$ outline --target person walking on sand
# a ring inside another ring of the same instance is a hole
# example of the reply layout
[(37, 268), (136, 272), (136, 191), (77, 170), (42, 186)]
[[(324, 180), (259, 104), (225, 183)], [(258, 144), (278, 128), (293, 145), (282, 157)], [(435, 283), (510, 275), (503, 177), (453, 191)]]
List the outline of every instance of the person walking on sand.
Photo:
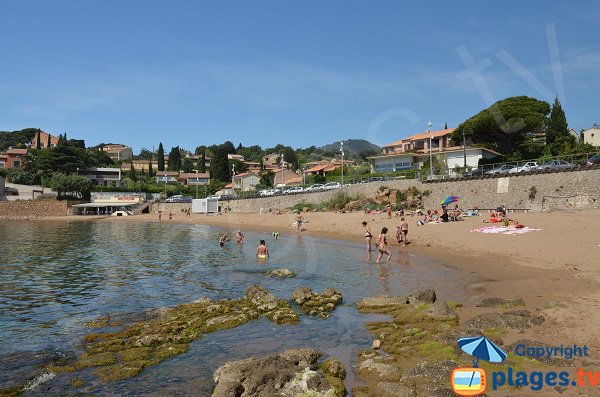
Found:
[(384, 254), (388, 255), (387, 262), (390, 262), (392, 254), (391, 253), (391, 248), (387, 242), (386, 235), (388, 231), (388, 227), (383, 227), (379, 236), (377, 240), (377, 246), (379, 253), (375, 263), (379, 264)]
[(388, 219), (391, 219), (392, 212), (391, 207), (391, 205), (388, 205), (386, 208), (387, 213), (388, 217)]
[(171, 212), (169, 214), (169, 220), (170, 222), (173, 218), (173, 216)]
[(266, 245), (266, 244), (265, 240), (260, 240), (260, 244), (258, 246), (256, 251), (256, 255), (258, 259), (267, 259), (269, 256), (269, 251)]
[(364, 236), (366, 241), (367, 247), (367, 252), (371, 252), (372, 250), (371, 243), (373, 235), (369, 227), (368, 226), (366, 221), (364, 221), (363, 220), (362, 225), (364, 228)]
[(245, 238), (246, 237), (242, 234), (241, 230), (238, 230), (235, 236), (235, 239), (237, 243), (243, 243)]
[(302, 226), (304, 219), (301, 213), (299, 213), (295, 219), (296, 221), (297, 231), (298, 233), (302, 232)]
[(398, 241), (399, 244), (402, 241), (404, 247), (408, 242), (407, 238), (408, 230), (408, 224), (403, 216), (402, 218), (401, 216), (401, 223), (399, 227), (399, 231), (400, 235)]

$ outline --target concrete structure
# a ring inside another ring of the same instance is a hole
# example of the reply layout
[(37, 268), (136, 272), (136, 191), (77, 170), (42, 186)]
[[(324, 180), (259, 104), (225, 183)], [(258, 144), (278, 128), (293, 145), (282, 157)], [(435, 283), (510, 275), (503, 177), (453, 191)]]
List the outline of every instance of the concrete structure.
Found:
[(599, 147), (600, 147), (600, 126), (595, 124), (593, 127), (582, 131), (584, 144), (585, 143), (587, 143), (594, 146)]
[(0, 220), (12, 220), (31, 219), (47, 217), (66, 216), (68, 215), (70, 201), (49, 199), (47, 200), (30, 200), (8, 201), (0, 201)]
[(210, 180), (210, 176), (209, 173), (180, 173), (177, 178), (177, 181), (185, 185), (190, 185), (195, 186), (193, 185), (203, 186), (208, 184)]
[(260, 182), (260, 177), (257, 173), (253, 172), (245, 172), (247, 173), (242, 173), (234, 176), (232, 179), (233, 188), (238, 190), (245, 191), (254, 190), (256, 185)]
[[(454, 195), (461, 197), (458, 203), (461, 208), (496, 208), (500, 205), (504, 205), (508, 208), (536, 211), (549, 210), (569, 210), (600, 209), (600, 184), (596, 181), (600, 180), (600, 168), (579, 168), (557, 172), (534, 174), (513, 174), (509, 177), (487, 177), (483, 178), (422, 183), (416, 180), (398, 180), (359, 184), (343, 188), (348, 194), (374, 198), (381, 186), (402, 190), (415, 187), (421, 192), (430, 191), (424, 199), (425, 208), (440, 208), (439, 203), (445, 196)], [(224, 201), (220, 204), (236, 212), (262, 212), (289, 208), (301, 202), (317, 204), (326, 201), (339, 192), (338, 190), (306, 194), (285, 195), (252, 199)]]
[(114, 161), (126, 160), (132, 158), (133, 154), (132, 148), (122, 144), (106, 144), (99, 149), (104, 152)]
[(219, 212), (219, 203), (218, 199), (214, 198), (208, 198), (204, 199), (196, 199), (192, 200), (192, 213), (214, 213)]
[(156, 182), (159, 183), (174, 183), (178, 182), (177, 177), (179, 176), (179, 172), (171, 171), (158, 171), (156, 174)]
[(134, 169), (139, 172), (143, 172), (147, 173), (151, 164), (153, 172), (158, 170), (158, 165), (157, 161), (153, 160), (152, 161), (148, 160), (132, 160), (127, 162), (123, 162), (121, 165), (121, 170), (124, 172), (128, 172), (131, 168), (131, 164), (133, 164)]
[(8, 201), (33, 200), (43, 197), (56, 198), (57, 193), (53, 191), (49, 188), (45, 188), (40, 185), (28, 185), (16, 184), (5, 182), (4, 195), (4, 199)]
[(90, 168), (86, 169), (80, 169), (76, 172), (79, 176), (83, 176), (89, 178), (92, 182), (93, 185), (100, 186), (110, 186), (117, 187), (121, 186), (121, 178), (122, 176), (121, 169), (117, 168)]
[[(53, 147), (55, 147), (58, 143), (59, 138), (51, 135), (51, 134), (41, 131), (39, 135), (40, 135), (40, 145), (42, 149), (47, 149)], [(36, 133), (30, 146), (30, 147), (34, 148), (38, 148), (37, 147), (38, 134)], [(47, 143), (51, 143), (49, 147)], [(49, 141), (50, 138), (50, 142)]]
[(467, 141), (467, 148), (451, 145), (451, 134), (455, 129), (447, 129), (435, 132), (416, 134), (409, 137), (384, 146), (381, 155), (367, 157), (371, 165), (371, 173), (385, 173), (409, 170), (420, 169), (429, 158), (431, 140), (431, 154), (441, 159), (452, 175), (452, 168), (464, 166), (464, 154), (466, 150), (466, 164), (473, 168), (477, 167), (480, 159), (487, 159), (495, 157), (499, 154), (489, 149), (469, 147)]

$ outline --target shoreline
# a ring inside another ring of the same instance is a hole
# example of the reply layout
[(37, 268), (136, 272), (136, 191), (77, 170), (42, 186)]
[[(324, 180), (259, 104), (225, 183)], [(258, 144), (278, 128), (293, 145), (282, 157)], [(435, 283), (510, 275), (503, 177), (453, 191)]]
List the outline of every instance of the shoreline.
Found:
[[(385, 215), (367, 215), (360, 213), (311, 212), (304, 214), (307, 220), (304, 235), (358, 243), (363, 242), (361, 222), (367, 220), (374, 236), (384, 224), (391, 230), (388, 234), (394, 256), (391, 263), (395, 264), (400, 252), (404, 251), (431, 259), (461, 271), (469, 278), (473, 277), (482, 281), (471, 285), (465, 293), (467, 299), (460, 311), (461, 323), (488, 310), (475, 306), (483, 297), (524, 298), (526, 309), (543, 315), (547, 319), (546, 326), (533, 329), (525, 334), (507, 336), (508, 344), (519, 338), (527, 337), (552, 344), (570, 342), (588, 345), (600, 350), (600, 339), (591, 330), (600, 325), (600, 317), (591, 315), (600, 308), (600, 274), (596, 274), (594, 267), (600, 262), (600, 236), (594, 234), (594, 219), (600, 211), (584, 211), (575, 213), (540, 213), (518, 214), (519, 221), (529, 226), (542, 229), (523, 235), (488, 235), (469, 231), (484, 226), (481, 222), (487, 215), (469, 218), (462, 222), (416, 226), (413, 218), (408, 217), (410, 245), (401, 248), (394, 242), (395, 226), (400, 223), (397, 218), (388, 219)], [(296, 235), (295, 229), (290, 226), (294, 219), (294, 214), (229, 213), (216, 216), (193, 214), (189, 218), (182, 214), (174, 214), (173, 221), (163, 220), (161, 224), (198, 224), (224, 228), (233, 233), (238, 229), (270, 233), (275, 230), (284, 235)], [(97, 220), (105, 222), (135, 222), (158, 223), (157, 215), (146, 214), (127, 217), (70, 217), (42, 218), (36, 220), (63, 221)], [(561, 238), (560, 244), (553, 244), (555, 238)]]

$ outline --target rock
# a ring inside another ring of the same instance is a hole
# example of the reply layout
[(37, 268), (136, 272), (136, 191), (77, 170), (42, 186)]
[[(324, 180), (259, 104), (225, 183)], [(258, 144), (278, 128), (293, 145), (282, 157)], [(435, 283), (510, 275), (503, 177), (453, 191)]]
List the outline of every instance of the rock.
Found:
[[(286, 351), (278, 355), (261, 358), (252, 358), (227, 363), (215, 371), (214, 378), (216, 384), (212, 397), (227, 397), (234, 396), (255, 397), (290, 396), (308, 395), (318, 397), (335, 396), (339, 395), (335, 387), (330, 384), (326, 376), (334, 376), (332, 371), (328, 371), (326, 375), (316, 364), (321, 353), (312, 349), (298, 349)], [(335, 378), (341, 381), (340, 377)]]
[(494, 297), (492, 298), (485, 298), (475, 306), (479, 307), (500, 308), (511, 308), (519, 306), (525, 306), (525, 302), (522, 298), (514, 299), (506, 299)]
[(544, 321), (544, 317), (532, 315), (528, 310), (518, 310), (516, 311), (510, 311), (502, 313), (486, 313), (476, 316), (465, 323), (468, 327), (472, 327), (481, 330), (492, 328), (505, 328), (522, 330), (542, 324)]
[(194, 304), (207, 304), (211, 302), (211, 299), (205, 296), (204, 296), (192, 302)]
[(247, 288), (245, 293), (245, 297), (253, 304), (258, 306), (263, 304), (268, 303), (276, 302), (276, 298), (273, 294), (268, 291), (263, 287), (259, 285), (254, 285)]
[(400, 383), (388, 382), (378, 382), (375, 388), (375, 395), (379, 397), (414, 397), (416, 392), (414, 387), (406, 386)]
[(380, 295), (382, 296), (364, 298), (360, 301), (356, 303), (357, 308), (361, 309), (362, 308), (371, 308), (384, 307), (396, 305), (406, 305), (406, 297), (391, 297), (387, 295)]
[(445, 302), (436, 302), (427, 309), (427, 314), (432, 317), (443, 320), (457, 319), (457, 314), (454, 309), (453, 309)]
[(303, 313), (313, 316), (319, 315), (321, 318), (325, 318), (329, 317), (329, 313), (333, 311), (342, 301), (342, 296), (340, 292), (333, 288), (328, 288), (324, 290), (323, 294), (319, 294), (306, 287), (299, 287), (292, 293), (292, 298), (302, 309)]
[(278, 269), (267, 272), (267, 276), (272, 277), (285, 278), (294, 277), (295, 275), (293, 272), (288, 269)]
[(436, 299), (436, 295), (435, 290), (431, 289), (420, 291), (413, 295), (409, 295), (406, 299), (407, 304), (413, 304), (431, 303), (435, 303)]
[(376, 350), (380, 349), (381, 345), (381, 341), (379, 339), (375, 339), (377, 340), (374, 340), (372, 344), (372, 348)]
[(346, 373), (345, 369), (342, 363), (335, 359), (328, 359), (323, 363), (322, 368), (325, 374), (338, 378), (342, 380), (345, 379)]
[(400, 368), (392, 363), (388, 363), (383, 359), (379, 357), (369, 358), (361, 362), (358, 369), (361, 374), (370, 374), (366, 378), (371, 378), (374, 376), (381, 379), (386, 380), (396, 379), (399, 380), (401, 376)]

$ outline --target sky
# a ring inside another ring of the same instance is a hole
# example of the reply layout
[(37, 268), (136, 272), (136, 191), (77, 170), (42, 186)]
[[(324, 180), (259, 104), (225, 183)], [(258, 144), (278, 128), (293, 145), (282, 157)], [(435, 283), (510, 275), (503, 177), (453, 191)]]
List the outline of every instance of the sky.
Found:
[(343, 139), (366, 139), (380, 146), (426, 130), (429, 120), (433, 130), (454, 127), (496, 101), (510, 96), (527, 95), (551, 102), (558, 94), (570, 125), (578, 131), (600, 121), (600, 41), (595, 27), (600, 16), (600, 3), (591, 1), (567, 2), (529, 1), (477, 2), (332, 1), (198, 1), (106, 0), (98, 1), (0, 1), (0, 131), (32, 127), (85, 140), (88, 146), (100, 143), (126, 143), (136, 150), (156, 148), (161, 141), (167, 149), (177, 145), (193, 151), (196, 146), (218, 144), (230, 139), (235, 145), (272, 147), (279, 143), (296, 147), (318, 146)]

